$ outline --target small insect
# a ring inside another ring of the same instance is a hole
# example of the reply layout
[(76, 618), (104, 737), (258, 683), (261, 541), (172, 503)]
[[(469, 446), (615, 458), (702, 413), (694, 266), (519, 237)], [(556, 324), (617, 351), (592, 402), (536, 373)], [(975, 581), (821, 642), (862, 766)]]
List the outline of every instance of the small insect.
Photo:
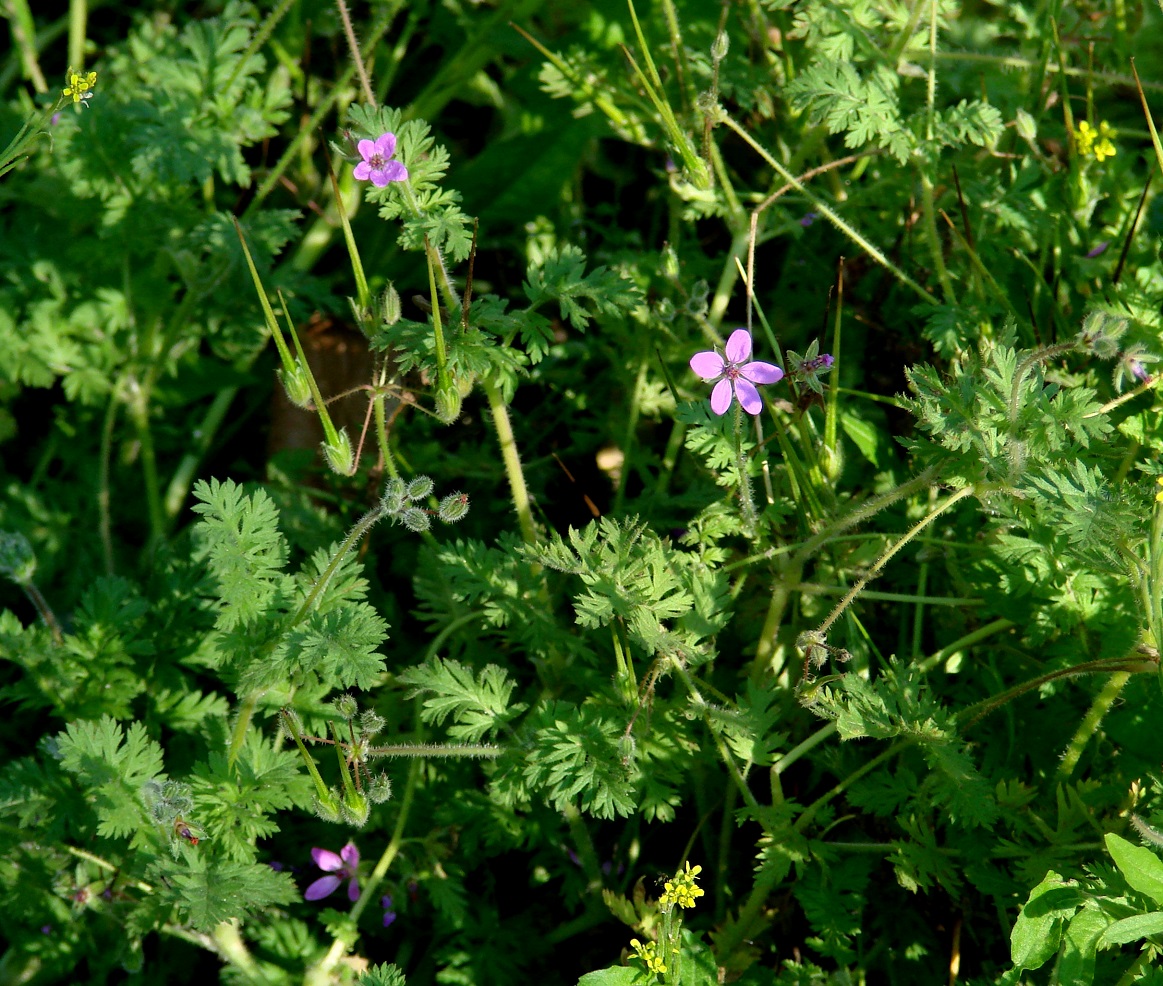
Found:
[(199, 836), (195, 834), (190, 825), (179, 815), (173, 822), (173, 829), (176, 835), (189, 842), (193, 846), (197, 846), (200, 841)]

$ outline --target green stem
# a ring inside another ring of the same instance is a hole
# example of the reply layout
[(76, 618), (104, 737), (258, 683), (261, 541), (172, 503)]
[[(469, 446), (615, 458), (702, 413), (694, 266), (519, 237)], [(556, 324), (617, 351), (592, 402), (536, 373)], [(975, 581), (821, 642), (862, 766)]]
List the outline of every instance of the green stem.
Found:
[(237, 923), (223, 921), (216, 926), (212, 936), (220, 955), (232, 966), (246, 977), (251, 983), (266, 984), (270, 981), (249, 951), (240, 933)]
[(937, 226), (934, 199), (934, 187), (927, 173), (921, 167), (920, 176), (923, 221), (931, 258), (942, 290), (943, 299), (948, 306), (956, 303), (954, 291), (943, 256), (943, 248)]
[(22, 587), (29, 600), (37, 610), (42, 619), (50, 630), (54, 643), (60, 645), (63, 641), (62, 629), (46, 599), (32, 581), (22, 582)]
[(27, 0), (7, 0), (7, 11), (12, 39), (19, 50), (24, 73), (38, 93), (47, 92), (49, 88), (38, 62), (35, 24)]
[(780, 775), (801, 758), (821, 743), (828, 739), (836, 733), (838, 728), (834, 721), (822, 727), (783, 756), (771, 769), (776, 775)]
[(1057, 775), (1060, 780), (1068, 780), (1072, 774), (1090, 737), (1096, 733), (1102, 720), (1120, 694), (1130, 678), (1130, 672), (1122, 671), (1112, 675), (1093, 702), (1067, 747), (1058, 766)]
[(325, 587), (346, 554), (373, 525), (385, 516), (386, 512), (381, 503), (366, 513), (352, 528), (324, 571), (315, 582), (292, 620), (291, 627), (298, 625), (307, 615), (319, 594)]
[(878, 575), (887, 563), (896, 554), (918, 534), (944, 512), (962, 500), (974, 494), (975, 490), (974, 486), (966, 486), (954, 493), (925, 517), (911, 528), (894, 544), (884, 552), (868, 572), (861, 578), (838, 604), (816, 631), (819, 635), (824, 635), (865, 586)]
[[(214, 437), (221, 426), (239, 389), (237, 386), (228, 386), (216, 394), (198, 427), (194, 429), (191, 436), (193, 440), (192, 447), (181, 459), (170, 480), (163, 499), (163, 508), (168, 532), (172, 532), (198, 468), (209, 449)], [(236, 365), (236, 370), (245, 371), (252, 361), (248, 359), (241, 365)]]
[(512, 426), (499, 387), (490, 381), (483, 379), (482, 384), (491, 412), (510, 488), (510, 492), (517, 515), (522, 537), (526, 544), (534, 544), (537, 539), (530, 502)]
[(79, 73), (83, 71), (88, 8), (86, 0), (70, 0), (69, 9), (68, 60), (72, 69)]
[(150, 531), (150, 547), (156, 547), (163, 540), (165, 532), (165, 522), (160, 492), (160, 486), (149, 418), (148, 398), (144, 387), (136, 386), (130, 402), (131, 415), (139, 441)]
[(118, 382), (111, 392), (103, 420), (99, 447), (97, 500), (99, 537), (101, 542), (104, 567), (106, 575), (114, 575), (113, 544), (111, 530), (111, 461), (113, 436), (121, 387)]

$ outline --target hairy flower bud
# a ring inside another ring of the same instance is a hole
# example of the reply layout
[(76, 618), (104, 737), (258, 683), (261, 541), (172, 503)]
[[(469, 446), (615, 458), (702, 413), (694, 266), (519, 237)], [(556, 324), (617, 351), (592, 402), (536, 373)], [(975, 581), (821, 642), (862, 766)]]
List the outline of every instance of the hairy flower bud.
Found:
[(390, 799), (392, 794), (392, 785), (389, 777), (382, 773), (371, 779), (366, 792), (367, 796), (371, 802), (377, 804), (382, 803)]
[(448, 380), (438, 383), (435, 401), (435, 412), (440, 421), (446, 424), (454, 422), (460, 416), (462, 404), (462, 396), (455, 382)]
[(340, 818), (340, 808), (339, 801), (335, 791), (330, 790), (326, 799), (317, 795), (313, 798), (312, 809), (320, 819), (330, 822), (338, 822)]
[(385, 326), (391, 326), (400, 320), (402, 313), (401, 301), (398, 293), (390, 281), (383, 293), (381, 303), (381, 320)]
[(362, 827), (367, 821), (370, 811), (370, 802), (367, 796), (360, 791), (350, 790), (345, 792), (341, 800), (341, 809), (344, 820), (353, 826)]
[(719, 32), (711, 46), (711, 56), (714, 62), (721, 62), (726, 56), (729, 50), (730, 39), (726, 32)]
[(331, 704), (337, 714), (345, 720), (351, 720), (355, 718), (358, 713), (358, 704), (355, 698), (348, 693), (344, 693), (333, 700)]
[(300, 408), (307, 409), (312, 407), (312, 395), (306, 371), (297, 360), (292, 371), (280, 369), (276, 373), (290, 402)]
[(31, 546), (26, 537), (18, 532), (0, 531), (0, 573), (20, 585), (27, 585), (31, 583), (36, 570), (36, 559)]
[(407, 484), (405, 495), (406, 499), (412, 501), (425, 499), (432, 493), (435, 484), (432, 479), (426, 476), (417, 476)]
[(349, 476), (353, 474), (355, 466), (354, 453), (352, 446), (344, 428), (337, 433), (335, 443), (326, 442), (322, 444), (325, 460), (332, 471), (342, 475)]
[(449, 524), (457, 522), (464, 518), (469, 510), (469, 500), (468, 495), (458, 492), (445, 497), (439, 502), (438, 515), (442, 522)]
[(369, 737), (374, 736), (381, 732), (386, 724), (385, 719), (379, 715), (373, 710), (368, 709), (359, 714), (359, 732), (363, 735)]
[(421, 533), (429, 530), (431, 523), (429, 515), (419, 508), (409, 508), (403, 512), (400, 518), (401, 522), (410, 530), (416, 533)]

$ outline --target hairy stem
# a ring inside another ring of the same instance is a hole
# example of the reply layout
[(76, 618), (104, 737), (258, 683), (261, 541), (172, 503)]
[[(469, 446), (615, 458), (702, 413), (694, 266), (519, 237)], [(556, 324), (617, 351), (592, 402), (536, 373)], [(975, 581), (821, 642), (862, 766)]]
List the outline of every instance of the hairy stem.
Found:
[(516, 512), (523, 540), (527, 544), (534, 544), (537, 539), (530, 502), (512, 426), (499, 387), (490, 381), (481, 381), (489, 404), (510, 488), (511, 495)]

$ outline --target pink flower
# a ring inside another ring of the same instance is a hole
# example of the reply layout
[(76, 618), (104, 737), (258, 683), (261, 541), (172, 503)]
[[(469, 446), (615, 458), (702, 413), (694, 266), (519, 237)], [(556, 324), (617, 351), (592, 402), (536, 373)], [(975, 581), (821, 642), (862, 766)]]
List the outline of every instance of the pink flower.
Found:
[(355, 166), (354, 177), (359, 180), (369, 180), (377, 187), (386, 187), (390, 182), (407, 180), (409, 171), (401, 162), (390, 160), (396, 151), (396, 136), (388, 131), (374, 141), (365, 139), (358, 141), (357, 148), (363, 160)]
[(329, 873), (308, 886), (304, 894), (306, 900), (319, 900), (333, 893), (345, 879), (349, 879), (348, 896), (352, 903), (359, 899), (360, 891), (357, 879), (357, 871), (360, 858), (358, 850), (350, 841), (341, 850), (339, 854), (320, 848), (312, 848), (311, 853), (317, 867)]
[(726, 345), (726, 358), (714, 351), (697, 352), (690, 360), (691, 369), (705, 381), (716, 381), (710, 400), (711, 410), (721, 416), (730, 407), (733, 397), (737, 399), (744, 410), (753, 415), (758, 415), (762, 408), (762, 401), (755, 384), (775, 384), (785, 376), (783, 370), (772, 364), (759, 361), (747, 362), (752, 352), (752, 337), (746, 329), (740, 328), (732, 333)]

